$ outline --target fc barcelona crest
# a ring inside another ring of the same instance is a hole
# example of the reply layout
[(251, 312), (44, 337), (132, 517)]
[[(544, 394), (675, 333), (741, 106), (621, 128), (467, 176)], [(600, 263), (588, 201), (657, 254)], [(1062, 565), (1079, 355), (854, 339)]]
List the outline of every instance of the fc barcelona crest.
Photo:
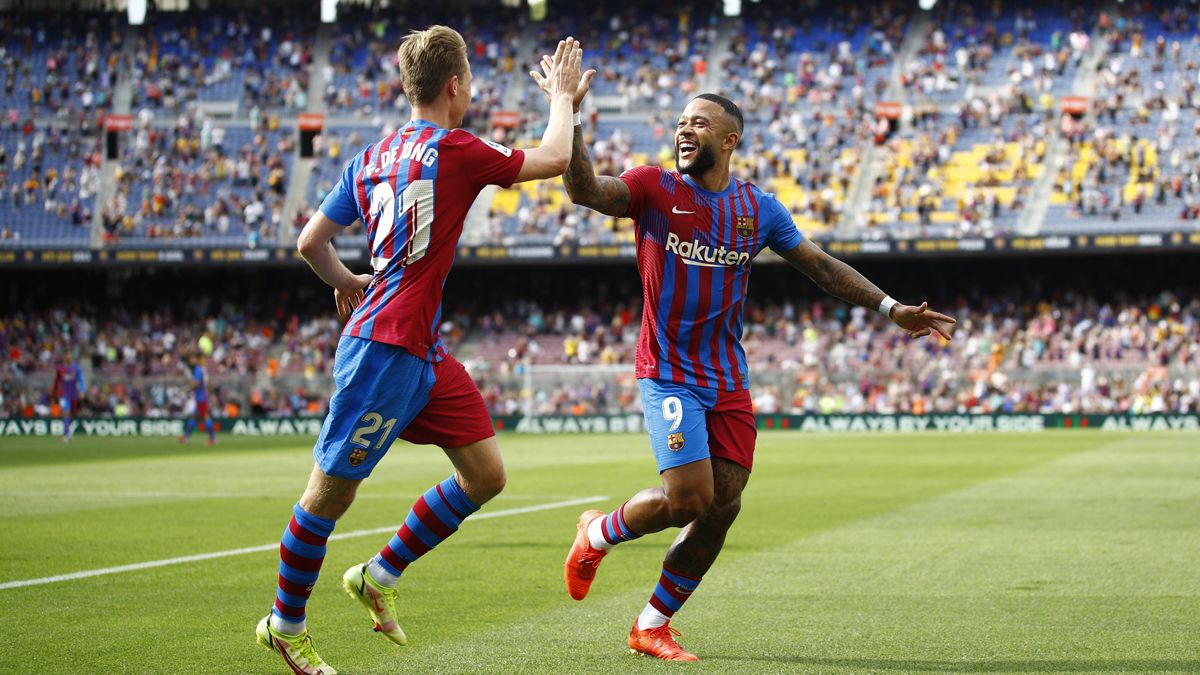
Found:
[(358, 466), (362, 464), (367, 455), (367, 451), (364, 449), (356, 449), (351, 452), (348, 460), (351, 466)]
[(746, 215), (744, 216), (738, 216), (735, 220), (735, 228), (738, 235), (743, 238), (749, 238), (754, 235), (755, 227), (755, 220), (754, 216)]
[(683, 433), (669, 433), (667, 439), (669, 449), (673, 451), (679, 451), (684, 445), (684, 437)]

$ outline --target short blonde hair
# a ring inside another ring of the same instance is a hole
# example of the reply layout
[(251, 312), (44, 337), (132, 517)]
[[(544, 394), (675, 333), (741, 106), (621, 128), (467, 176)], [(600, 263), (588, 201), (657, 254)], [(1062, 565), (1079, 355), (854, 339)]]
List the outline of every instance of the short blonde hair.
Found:
[(468, 69), (466, 42), (456, 30), (440, 25), (434, 25), (422, 31), (414, 31), (404, 38), (398, 52), (399, 67), (405, 93), (413, 105), (429, 105), (435, 100), (448, 80), (455, 75), (464, 76)]

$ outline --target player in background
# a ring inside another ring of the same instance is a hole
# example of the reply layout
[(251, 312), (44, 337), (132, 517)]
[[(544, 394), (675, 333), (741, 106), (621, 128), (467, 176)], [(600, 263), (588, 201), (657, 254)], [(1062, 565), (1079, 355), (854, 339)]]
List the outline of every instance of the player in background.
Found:
[[(898, 303), (848, 265), (828, 255), (801, 235), (787, 210), (771, 195), (730, 175), (730, 159), (743, 133), (743, 118), (737, 106), (722, 96), (704, 93), (691, 100), (678, 120), (674, 138), (677, 171), (637, 166), (618, 177), (596, 176), (578, 123), (575, 128), (572, 162), (563, 179), (572, 202), (612, 216), (634, 219), (638, 269), (643, 282), (644, 310), (635, 364), (645, 417), (662, 484), (639, 492), (609, 514), (591, 509), (579, 517), (576, 537), (564, 565), (564, 579), (570, 596), (579, 601), (586, 596), (602, 558), (617, 544), (671, 527), (683, 528), (666, 554), (658, 583), (631, 630), (627, 643), (633, 651), (668, 660), (697, 661), (677, 643), (670, 620), (694, 591), (715, 560), (740, 509), (742, 493), (751, 472), (756, 433), (744, 351), (740, 344), (742, 311), (753, 257), (768, 246), (828, 293), (851, 303), (879, 311), (914, 338), (936, 333), (948, 341), (954, 320), (926, 308)], [(590, 78), (585, 74), (574, 100), (576, 111), (586, 92)], [(530, 73), (541, 84), (546, 77)]]
[(78, 409), (80, 394), (85, 388), (84, 377), (80, 367), (73, 357), (64, 354), (55, 370), (55, 379), (52, 387), (51, 398), (59, 401), (64, 426), (63, 435), (63, 443), (70, 443), (73, 438), (73, 419)]
[(185, 424), (184, 434), (178, 438), (180, 443), (188, 443), (191, 435), (201, 423), (208, 435), (207, 445), (212, 445), (216, 444), (215, 427), (209, 407), (209, 397), (205, 367), (206, 357), (201, 353), (188, 363), (188, 372), (193, 384), (194, 408), (193, 414)]
[[(454, 473), (418, 498), (395, 536), (368, 562), (354, 565), (341, 577), (344, 590), (364, 605), (376, 630), (398, 645), (407, 641), (397, 619), (396, 584), (407, 567), (456, 531), (463, 521), (503, 489), (507, 477), (488, 411), (466, 369), (446, 351), (439, 334), (442, 289), (452, 264), (466, 214), (483, 187), (560, 176), (571, 158), (572, 98), (579, 85), (580, 46), (570, 37), (560, 43), (548, 66), (545, 88), (551, 99), (549, 120), (540, 146), (523, 152), (491, 143), (459, 129), (472, 98), (472, 75), (463, 38), (451, 28), (437, 25), (404, 38), (397, 57), (413, 116), (407, 124), (358, 153), (346, 166), (341, 179), (303, 229), (297, 246), (314, 271), (334, 289), (339, 313), (346, 322), (334, 360), (334, 395), (314, 451), (316, 467), (283, 535), (276, 598), (272, 612), (257, 625), (257, 641), (279, 653), (295, 673), (334, 673), (315, 652), (306, 625), (305, 607), (320, 570), (334, 525), (353, 502), (357, 488), (396, 439), (441, 446), (453, 465)], [(373, 274), (354, 275), (340, 262), (331, 243), (334, 236), (359, 219), (365, 224)]]

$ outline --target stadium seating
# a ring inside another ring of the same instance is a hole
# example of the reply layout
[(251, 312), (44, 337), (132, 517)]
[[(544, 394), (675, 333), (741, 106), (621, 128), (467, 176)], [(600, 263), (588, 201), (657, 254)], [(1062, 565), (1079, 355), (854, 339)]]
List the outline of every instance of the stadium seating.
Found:
[(108, 245), (132, 244), (215, 245), (256, 247), (265, 238), (273, 241), (283, 222), (283, 205), (294, 152), (294, 130), (272, 118), (257, 129), (238, 124), (223, 124), (204, 117), (185, 117), (172, 128), (146, 124), (137, 130), (135, 142), (126, 151), (118, 173), (116, 196), (104, 211), (105, 239)]
[(28, 124), (24, 130), (0, 130), (0, 248), (22, 247), (37, 248), (85, 247), (89, 244), (90, 230), (96, 194), (100, 183), (99, 134), (70, 126), (34, 127)]
[[(446, 20), (438, 13), (415, 14), (411, 12), (372, 14), (364, 9), (342, 9), (330, 55), (330, 71), (326, 81), (325, 102), (331, 112), (353, 114), (359, 117), (368, 117), (382, 113), (394, 119), (408, 110), (396, 62), (396, 50), (405, 34)], [(520, 29), (515, 11), (498, 6), (491, 8), (481, 7), (467, 16), (464, 22), (454, 24), (468, 44), (473, 77), (474, 105), (480, 110), (489, 110), (500, 105), (517, 68), (515, 46), (519, 44)]]
[(1131, 17), (1122, 29), (1116, 24), (1108, 35), (1109, 49), (1098, 73), (1091, 114), (1072, 130), (1072, 146), (1056, 178), (1044, 229), (1051, 232), (1104, 231), (1167, 231), (1194, 230), (1200, 214), (1197, 189), (1191, 179), (1197, 169), (1200, 152), (1200, 117), (1197, 113), (1197, 86), (1200, 82), (1200, 41), (1180, 23), (1170, 19), (1152, 15)]
[[(924, 23), (914, 23), (911, 4), (801, 6), (768, 0), (745, 4), (742, 18), (722, 19), (715, 11), (644, 2), (592, 9), (553, 1), (544, 22), (529, 24), (522, 10), (495, 7), (452, 21), (423, 9), (389, 13), (346, 7), (321, 41), (315, 18), (304, 12), (153, 12), (141, 28), (129, 28), (121, 15), (100, 13), (11, 15), (0, 23), (6, 86), (0, 97), (8, 155), (15, 158), (26, 126), (88, 129), (96, 112), (113, 112), (113, 95), (123, 82), (132, 89), (132, 114), (167, 130), (183, 119), (214, 118), (238, 146), (250, 142), (241, 129), (272, 125), (269, 145), (277, 149), (306, 109), (312, 62), (326, 63), (327, 138), (357, 127), (366, 143), (384, 127), (402, 122), (408, 109), (395, 66), (395, 47), (407, 30), (440, 21), (457, 25), (467, 38), (474, 74), (475, 104), (466, 126), (516, 147), (535, 143), (542, 130), (545, 102), (524, 71), (563, 34), (574, 34), (585, 43), (589, 67), (598, 69), (592, 101), (602, 109), (586, 125), (598, 169), (610, 174), (638, 164), (672, 165), (672, 123), (687, 98), (704, 87), (731, 94), (746, 112), (747, 128), (734, 173), (775, 193), (809, 236), (859, 239), (1000, 235), (1037, 230), (1058, 233), (1194, 230), (1200, 214), (1200, 195), (1190, 178), (1200, 163), (1200, 50), (1195, 16), (1168, 1), (1147, 12), (1124, 6), (1113, 14), (1068, 3), (941, 3)], [(119, 171), (95, 171), (85, 162), (71, 166), (87, 185), (78, 197), (52, 199), (51, 211), (0, 194), (0, 247), (82, 246), (83, 242), (139, 247), (169, 237), (191, 246), (290, 246), (297, 227), (353, 149), (340, 147), (336, 159), (323, 154), (291, 213), (283, 213), (293, 152), (270, 152), (252, 172), (261, 180), (283, 180), (284, 193), (246, 189), (243, 181), (199, 195), (183, 192), (167, 206), (148, 155), (135, 171), (127, 149)], [(470, 219), (466, 243), (551, 245), (568, 242), (618, 244), (632, 241), (631, 225), (574, 208), (553, 184), (486, 192), (487, 216)], [(895, 131), (881, 132), (874, 105), (888, 97), (911, 111)], [(1066, 94), (1090, 98), (1090, 112), (1077, 122), (1058, 118), (1058, 105)], [(102, 211), (103, 232), (90, 232), (95, 194), (116, 195)], [(245, 227), (245, 206), (261, 201), (267, 226)], [(1095, 75), (1079, 67), (1095, 44), (1104, 51)], [(517, 128), (490, 127), (493, 112), (515, 112)], [(209, 161), (200, 153), (171, 168), (199, 172)], [(1047, 206), (1043, 223), (1023, 223), (1022, 213)], [(1068, 141), (1065, 157), (1051, 153), (1059, 138)], [(850, 194), (869, 195), (864, 204), (847, 205)], [(203, 216), (213, 204), (229, 218)], [(128, 37), (132, 61), (121, 58)], [(897, 64), (902, 48), (913, 55)]]
[[(744, 317), (744, 343), (761, 412), (1035, 412), (1200, 411), (1200, 300), (1165, 292), (1104, 304), (1082, 295), (1035, 304), (1000, 295), (952, 308), (959, 321), (953, 348), (936, 340), (910, 340), (872, 313), (831, 301), (747, 306)], [(267, 291), (247, 294), (239, 304), (216, 305), (205, 295), (193, 302), (205, 312), (189, 319), (170, 311), (124, 311), (109, 315), (52, 307), (7, 316), (0, 327), (0, 348), (7, 354), (7, 373), (21, 373), (19, 395), (8, 395), (3, 414), (19, 415), (22, 404), (45, 395), (35, 384), (51, 376), (54, 355), (76, 349), (88, 370), (92, 414), (105, 414), (109, 402), (136, 397), (160, 402), (160, 410), (171, 411), (172, 390), (186, 393), (187, 379), (179, 365), (203, 332), (215, 338), (216, 347), (207, 366), (219, 398), (246, 406), (250, 399), (292, 411), (296, 390), (326, 393), (338, 327), (320, 302), (273, 301)], [(459, 359), (466, 364), (497, 413), (514, 412), (530, 402), (542, 413), (638, 412), (632, 364), (641, 318), (635, 305), (580, 302), (572, 305), (545, 305), (532, 300), (512, 300), (503, 311), (448, 310), (442, 332)], [(304, 409), (324, 402), (311, 393), (302, 395)], [(530, 400), (522, 395), (531, 380)]]
[(112, 100), (122, 33), (126, 20), (118, 13), (72, 12), (68, 13), (45, 13), (7, 14), (0, 16), (0, 72), (4, 85), (0, 93), (0, 107), (10, 125), (38, 116), (76, 116), (106, 109)]
[(148, 19), (137, 45), (133, 76), (136, 107), (146, 106), (172, 115), (192, 102), (210, 103), (221, 102), (235, 104), (243, 115), (256, 108), (263, 112), (280, 110), (303, 111), (307, 106), (309, 72), (312, 56), (309, 50), (315, 41), (316, 17), (310, 12), (283, 13), (264, 9), (254, 16), (206, 11), (153, 13)]

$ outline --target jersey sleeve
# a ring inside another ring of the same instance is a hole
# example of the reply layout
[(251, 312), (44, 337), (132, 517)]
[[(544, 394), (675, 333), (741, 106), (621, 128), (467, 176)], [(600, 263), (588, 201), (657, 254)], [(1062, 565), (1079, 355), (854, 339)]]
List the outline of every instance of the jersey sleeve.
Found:
[(805, 238), (797, 227), (790, 214), (774, 196), (770, 195), (763, 200), (763, 214), (767, 228), (766, 244), (777, 254), (782, 254), (790, 251), (803, 242)]
[(514, 149), (480, 138), (461, 130), (454, 130), (447, 139), (449, 143), (442, 142), (448, 149), (453, 148), (456, 153), (456, 164), (467, 171), (479, 188), (492, 184), (506, 189), (513, 184), (524, 164), (525, 154), (522, 150)]
[(624, 217), (637, 219), (644, 208), (649, 185), (658, 181), (662, 170), (658, 167), (642, 166), (630, 169), (622, 173), (619, 179), (625, 183), (630, 192), (630, 203)]
[(362, 162), (362, 153), (351, 160), (344, 169), (340, 179), (323, 201), (320, 207), (321, 212), (328, 218), (339, 225), (348, 226), (362, 218), (355, 192), (355, 177)]

